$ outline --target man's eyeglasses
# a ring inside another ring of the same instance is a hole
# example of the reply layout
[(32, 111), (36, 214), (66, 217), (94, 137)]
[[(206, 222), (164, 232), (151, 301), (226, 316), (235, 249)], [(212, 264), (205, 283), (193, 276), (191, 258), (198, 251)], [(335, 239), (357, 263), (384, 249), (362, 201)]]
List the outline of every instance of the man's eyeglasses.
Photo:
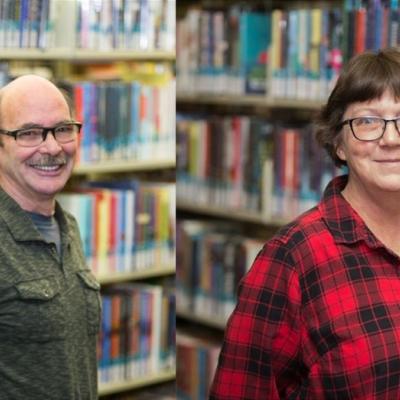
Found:
[(346, 120), (341, 123), (341, 127), (347, 124), (350, 126), (353, 136), (357, 139), (361, 141), (372, 141), (380, 139), (384, 135), (386, 128), (387, 123), (393, 122), (399, 135), (400, 133), (400, 118), (392, 119), (386, 119), (378, 117), (358, 117)]
[(82, 124), (78, 122), (72, 122), (54, 126), (56, 127), (36, 127), (19, 129), (11, 131), (4, 130), (0, 130), (0, 134), (8, 135), (14, 138), (18, 145), (25, 147), (34, 147), (39, 146), (42, 142), (46, 140), (48, 133), (51, 132), (57, 142), (63, 144), (76, 140), (81, 128)]

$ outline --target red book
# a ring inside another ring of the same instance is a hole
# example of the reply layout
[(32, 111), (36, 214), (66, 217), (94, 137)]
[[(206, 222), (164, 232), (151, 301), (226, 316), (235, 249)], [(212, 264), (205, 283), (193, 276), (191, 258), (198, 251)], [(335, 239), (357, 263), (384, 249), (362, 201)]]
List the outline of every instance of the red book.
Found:
[(110, 218), (109, 231), (110, 229), (109, 238), (108, 253), (109, 267), (109, 271), (115, 272), (117, 269), (116, 261), (117, 243), (117, 234), (118, 214), (118, 202), (117, 193), (113, 192), (110, 192)]
[(365, 8), (359, 8), (355, 13), (355, 30), (354, 49), (354, 53), (357, 54), (361, 53), (365, 51), (366, 41), (366, 29), (367, 13)]
[[(83, 88), (78, 82), (74, 87), (73, 93), (73, 97), (75, 112), (75, 117), (77, 121), (83, 123)], [(78, 148), (76, 156), (76, 162), (79, 163), (81, 156), (80, 158), (81, 144), (81, 139), (84, 133), (84, 126), (82, 126), (80, 134), (78, 136)]]
[(388, 7), (383, 7), (382, 12), (382, 16), (381, 35), (381, 47), (383, 48), (388, 47), (390, 46), (389, 41), (389, 11), (390, 11)]
[[(112, 294), (111, 317), (111, 365), (117, 367), (114, 371), (118, 371), (118, 366), (122, 361), (123, 356), (120, 352), (121, 346), (120, 342), (121, 336), (121, 296), (118, 294)], [(121, 376), (113, 376), (114, 379), (121, 379)]]

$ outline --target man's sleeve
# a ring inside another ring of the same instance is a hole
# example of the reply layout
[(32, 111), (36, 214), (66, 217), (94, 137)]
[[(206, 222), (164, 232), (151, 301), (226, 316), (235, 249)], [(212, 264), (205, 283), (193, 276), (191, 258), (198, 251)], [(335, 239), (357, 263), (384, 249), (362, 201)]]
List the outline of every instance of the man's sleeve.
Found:
[(300, 327), (299, 314), (301, 298), (298, 279), (291, 256), (282, 243), (276, 239), (267, 243), (257, 257), (248, 273), (240, 283), (238, 301), (237, 305), (228, 322), (218, 365), (210, 393), (210, 400), (231, 400), (244, 399), (253, 400), (278, 399), (285, 398), (299, 386)]

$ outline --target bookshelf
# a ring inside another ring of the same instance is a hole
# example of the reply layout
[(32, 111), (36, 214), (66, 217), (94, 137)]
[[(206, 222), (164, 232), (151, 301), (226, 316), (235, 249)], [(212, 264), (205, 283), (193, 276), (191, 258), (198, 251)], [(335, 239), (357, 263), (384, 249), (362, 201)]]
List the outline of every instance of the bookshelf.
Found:
[(175, 379), (175, 370), (169, 370), (171, 371), (166, 371), (143, 378), (141, 378), (131, 382), (125, 382), (106, 384), (100, 387), (99, 392), (99, 397), (105, 396), (112, 395), (110, 394), (120, 393), (160, 383), (171, 381)]
[(161, 267), (156, 266), (152, 267), (149, 267), (143, 270), (139, 270), (123, 273), (117, 273), (101, 275), (98, 275), (97, 278), (100, 284), (106, 285), (114, 283), (130, 281), (135, 280), (140, 280), (157, 277), (167, 276), (171, 276), (175, 274), (175, 265), (169, 265), (171, 266)]
[[(126, 355), (118, 352), (118, 362), (114, 360), (116, 338), (106, 319), (99, 337), (99, 397), (118, 399), (133, 390), (138, 393), (150, 386), (175, 380), (174, 330), (175, 322), (175, 300), (172, 283), (175, 272), (174, 228), (175, 200), (175, 79), (174, 75), (175, 51), (175, 3), (170, 1), (150, 2), (101, 2), (90, 8), (87, 0), (67, 0), (31, 1), (22, 2), (5, 2), (6, 11), (0, 19), (0, 82), (6, 83), (8, 79), (26, 73), (40, 74), (62, 85), (73, 101), (78, 118), (84, 122), (82, 136), (93, 135), (93, 130), (103, 133), (92, 140), (88, 153), (81, 144), (78, 161), (66, 190), (59, 196), (72, 196), (74, 201), (63, 203), (68, 210), (76, 216), (84, 239), (85, 253), (102, 287), (103, 308), (110, 311), (103, 319), (113, 316), (111, 306), (133, 302), (143, 309), (147, 304), (148, 316), (141, 314), (130, 316), (153, 331), (151, 347), (138, 355), (129, 353), (132, 349), (124, 348)], [(117, 334), (135, 335), (135, 340), (148, 340), (144, 330), (125, 331), (121, 327)], [(113, 129), (118, 125), (125, 138), (116, 144), (112, 142)], [(125, 218), (125, 228), (111, 228), (118, 213), (118, 222)], [(118, 106), (114, 110), (125, 109), (124, 124), (121, 115), (107, 108), (114, 103)], [(128, 240), (117, 250), (117, 238), (128, 233)], [(85, 197), (85, 206), (77, 193), (84, 189), (93, 194)], [(111, 196), (117, 208), (111, 210), (111, 202), (99, 201), (105, 197)], [(87, 88), (94, 94), (89, 105), (85, 98)], [(86, 225), (87, 217), (82, 217), (84, 207), (93, 225)], [(135, 108), (144, 119), (133, 121)], [(103, 115), (111, 122), (101, 126), (99, 121)], [(128, 146), (127, 139), (138, 133), (144, 133), (142, 137), (136, 136)], [(37, 14), (34, 8), (39, 2), (44, 13)], [(37, 23), (31, 25), (25, 18), (28, 14)], [(121, 186), (104, 188), (101, 183)], [(128, 288), (126, 293), (118, 292), (122, 286)], [(99, 213), (93, 211), (95, 207), (102, 207)], [(112, 91), (118, 97), (107, 97)], [(122, 93), (133, 96), (122, 99)], [(133, 103), (134, 94), (140, 103)], [(18, 7), (27, 7), (22, 13)], [(96, 235), (104, 239), (93, 239)], [(84, 158), (85, 151), (90, 157)]]
[(254, 95), (239, 95), (213, 94), (195, 94), (181, 93), (177, 92), (177, 100), (178, 104), (198, 104), (213, 105), (232, 106), (247, 107), (245, 106), (256, 107), (260, 107), (266, 109), (288, 109), (317, 111), (321, 106), (323, 101), (318, 100), (282, 99), (274, 99), (266, 96)]
[(272, 226), (275, 227), (279, 227), (290, 221), (288, 219), (278, 218), (269, 218), (259, 213), (249, 211), (202, 205), (198, 205), (183, 201), (178, 201), (177, 204), (178, 209), (182, 212), (191, 213), (208, 217), (216, 217), (222, 219), (227, 219), (241, 223), (248, 223), (262, 225), (268, 227)]
[[(327, 182), (336, 174), (343, 173), (333, 167), (311, 140), (313, 118), (327, 97), (343, 64), (353, 55), (364, 50), (398, 45), (399, 8), (398, 2), (282, 0), (257, 1), (245, 6), (239, 1), (215, 1), (200, 0), (188, 2), (178, 9), (177, 32), (177, 223), (178, 227), (177, 274), (178, 331), (189, 324), (196, 331), (202, 331), (212, 342), (223, 331), (228, 314), (224, 308), (228, 299), (228, 311), (236, 298), (229, 290), (247, 270), (256, 256), (257, 240), (259, 248), (279, 228), (317, 203)], [(192, 356), (178, 344), (178, 353), (187, 370), (193, 370), (198, 382), (203, 382), (201, 375), (208, 374), (196, 357), (203, 353), (202, 346), (198, 345), (197, 356)], [(196, 399), (199, 393), (181, 380), (178, 373), (178, 399)], [(247, 253), (231, 246), (239, 243), (251, 240)], [(232, 250), (238, 259), (246, 258), (242, 265), (231, 267)], [(269, 27), (269, 32), (257, 27), (258, 23)], [(231, 270), (236, 268), (238, 276), (234, 279)], [(226, 269), (221, 273), (221, 263)]]
[(132, 61), (174, 61), (175, 57), (175, 52), (171, 51), (155, 50), (132, 51), (124, 50), (106, 50), (100, 51), (96, 50), (64, 48), (42, 49), (30, 48), (28, 49), (2, 49), (1, 59), (6, 60), (31, 60), (38, 61), (42, 60), (61, 61), (79, 62), (80, 61), (121, 61), (125, 60)]
[(116, 161), (106, 161), (98, 164), (94, 163), (82, 164), (77, 165), (74, 169), (73, 174), (77, 176), (92, 174), (118, 173), (122, 173), (138, 171), (145, 171), (158, 170), (171, 169), (175, 167), (175, 159), (171, 158), (167, 158), (163, 159), (158, 159), (154, 161), (150, 160), (134, 161), (127, 160), (126, 162)]
[(177, 316), (191, 322), (197, 323), (202, 325), (202, 326), (214, 328), (219, 330), (223, 330), (225, 328), (226, 320), (218, 318), (214, 318), (211, 316), (203, 316), (199, 314), (194, 314), (189, 310), (182, 308), (177, 308)]

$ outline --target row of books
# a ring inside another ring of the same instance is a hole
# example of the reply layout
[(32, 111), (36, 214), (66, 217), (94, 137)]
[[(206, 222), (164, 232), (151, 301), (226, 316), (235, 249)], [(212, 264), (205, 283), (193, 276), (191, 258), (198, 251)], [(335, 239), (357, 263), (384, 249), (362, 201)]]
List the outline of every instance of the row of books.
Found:
[(292, 5), (289, 9), (276, 8), (262, 12), (254, 12), (236, 5), (228, 6), (225, 13), (219, 10), (191, 9), (177, 24), (178, 39), (177, 44), (177, 55), (178, 90), (184, 92), (188, 91), (226, 94), (267, 93), (271, 98), (325, 99), (331, 90), (343, 65), (350, 57), (363, 51), (398, 46), (400, 42), (400, 6), (398, 0), (344, 0), (341, 7), (337, 3), (325, 2), (322, 6), (310, 3), (308, 7)]
[(175, 80), (171, 78), (161, 83), (145, 83), (138, 80), (128, 82), (118, 81), (106, 82), (86, 81), (74, 83), (70, 89), (75, 104), (76, 118), (83, 123), (78, 158), (78, 163), (83, 164), (97, 163), (106, 160), (153, 160), (165, 158), (165, 154), (175, 154)]
[(268, 67), (270, 72), (269, 93), (271, 97), (284, 98), (294, 98), (319, 100), (327, 97), (333, 86), (342, 67), (343, 57), (342, 45), (343, 35), (343, 8), (314, 7), (312, 8), (290, 9), (288, 10), (276, 9), (271, 12), (271, 45), (269, 51), (269, 63)]
[[(44, 48), (48, 42), (50, 33), (54, 28), (53, 24), (50, 18), (50, 0), (22, 0), (18, 1), (10, 0), (3, 0), (0, 4), (0, 47), (21, 48)], [(53, 5), (56, 3), (53, 0)]]
[[(76, 81), (58, 81), (57, 84), (67, 92), (72, 101), (76, 119), (83, 124), (79, 138), (79, 145), (76, 163), (86, 165), (99, 163), (103, 161), (164, 160), (175, 154), (175, 132), (176, 128), (175, 111), (176, 84), (170, 66), (163, 63), (132, 63), (120, 65), (88, 65), (83, 76), (92, 78)], [(46, 68), (35, 69), (14, 67), (6, 63), (0, 63), (0, 88), (17, 76), (28, 73), (38, 74), (53, 80), (52, 71)]]
[(175, 0), (131, 0), (127, 1), (91, 0), (80, 0), (78, 4), (78, 30), (76, 47), (90, 49), (106, 50), (111, 49), (124, 49), (147, 50), (159, 49), (170, 51), (175, 51)]
[(175, 0), (124, 0), (118, 1), (98, 0), (3, 0), (0, 4), (0, 47), (7, 48), (38, 48), (43, 49), (60, 47), (73, 49), (78, 48), (105, 51), (116, 49), (143, 51), (158, 49), (168, 51), (173, 51), (175, 46)]
[(343, 46), (344, 57), (347, 61), (352, 55), (362, 52), (367, 49), (374, 50), (378, 50), (381, 48), (398, 46), (400, 42), (400, 0), (344, 0), (344, 17), (343, 24), (344, 36), (348, 39), (343, 41), (344, 47)]
[(98, 341), (98, 347), (99, 383), (120, 382), (126, 380), (132, 380), (175, 367), (175, 296), (170, 289), (156, 285), (133, 283), (126, 283), (104, 289), (102, 293), (102, 323)]
[(400, 40), (400, 8), (398, 0), (391, 1), (383, 0), (345, 0), (342, 7), (328, 8), (328, 4), (324, 7), (282, 10), (277, 8), (271, 12), (272, 32), (269, 67), (271, 71), (270, 90), (271, 97), (285, 97), (307, 99), (325, 99), (331, 90), (340, 72), (343, 63), (355, 55), (367, 50), (378, 50), (382, 48), (399, 46)]
[(175, 236), (174, 230), (175, 222), (175, 185), (168, 183), (159, 183), (141, 182), (133, 180), (123, 180), (108, 182), (89, 182), (73, 191), (60, 194), (57, 199), (63, 207), (74, 215), (78, 223), (88, 264), (97, 276), (107, 276), (114, 273), (121, 273), (156, 267), (160, 268), (174, 266), (175, 254), (174, 246)]
[(230, 117), (216, 116), (199, 117), (195, 116), (177, 115), (177, 196), (179, 200), (186, 200), (198, 205), (207, 204), (237, 209), (260, 211), (262, 206), (261, 202), (262, 188), (261, 173), (269, 152), (272, 125), (263, 120), (246, 116), (234, 116)]
[(326, 187), (330, 180), (335, 176), (346, 173), (346, 168), (337, 168), (324, 150), (317, 144), (313, 134), (313, 129), (311, 125), (299, 126), (278, 125), (275, 127), (273, 139), (273, 155), (269, 162), (265, 163), (263, 174), (264, 185), (262, 214), (267, 218), (274, 218), (286, 220), (294, 218), (303, 212), (316, 205), (321, 198)]
[(176, 393), (176, 398), (180, 400), (203, 400), (208, 398), (210, 386), (212, 382), (217, 364), (217, 360), (220, 352), (220, 344), (183, 331), (178, 331), (177, 336), (176, 352), (177, 362)]
[(236, 294), (238, 283), (250, 266), (263, 245), (262, 241), (249, 238), (239, 234), (232, 234), (234, 228), (228, 224), (226, 226), (209, 222), (189, 220), (177, 220), (177, 227), (176, 300), (181, 310), (225, 322), (236, 304)]
[(190, 9), (185, 17), (177, 21), (177, 58), (178, 90), (184, 92), (188, 91), (203, 92), (218, 92), (234, 94), (255, 93), (264, 93), (266, 85), (266, 73), (267, 51), (271, 37), (270, 26), (270, 14), (243, 10), (238, 6), (234, 5), (225, 10), (210, 10), (195, 8)]
[(225, 210), (240, 210), (259, 214), (262, 219), (287, 219), (292, 218), (316, 204), (329, 180), (339, 172), (314, 140), (311, 125), (290, 126), (277, 122), (272, 122), (255, 116), (194, 116), (180, 115), (177, 120), (177, 200), (200, 206), (214, 205)]

